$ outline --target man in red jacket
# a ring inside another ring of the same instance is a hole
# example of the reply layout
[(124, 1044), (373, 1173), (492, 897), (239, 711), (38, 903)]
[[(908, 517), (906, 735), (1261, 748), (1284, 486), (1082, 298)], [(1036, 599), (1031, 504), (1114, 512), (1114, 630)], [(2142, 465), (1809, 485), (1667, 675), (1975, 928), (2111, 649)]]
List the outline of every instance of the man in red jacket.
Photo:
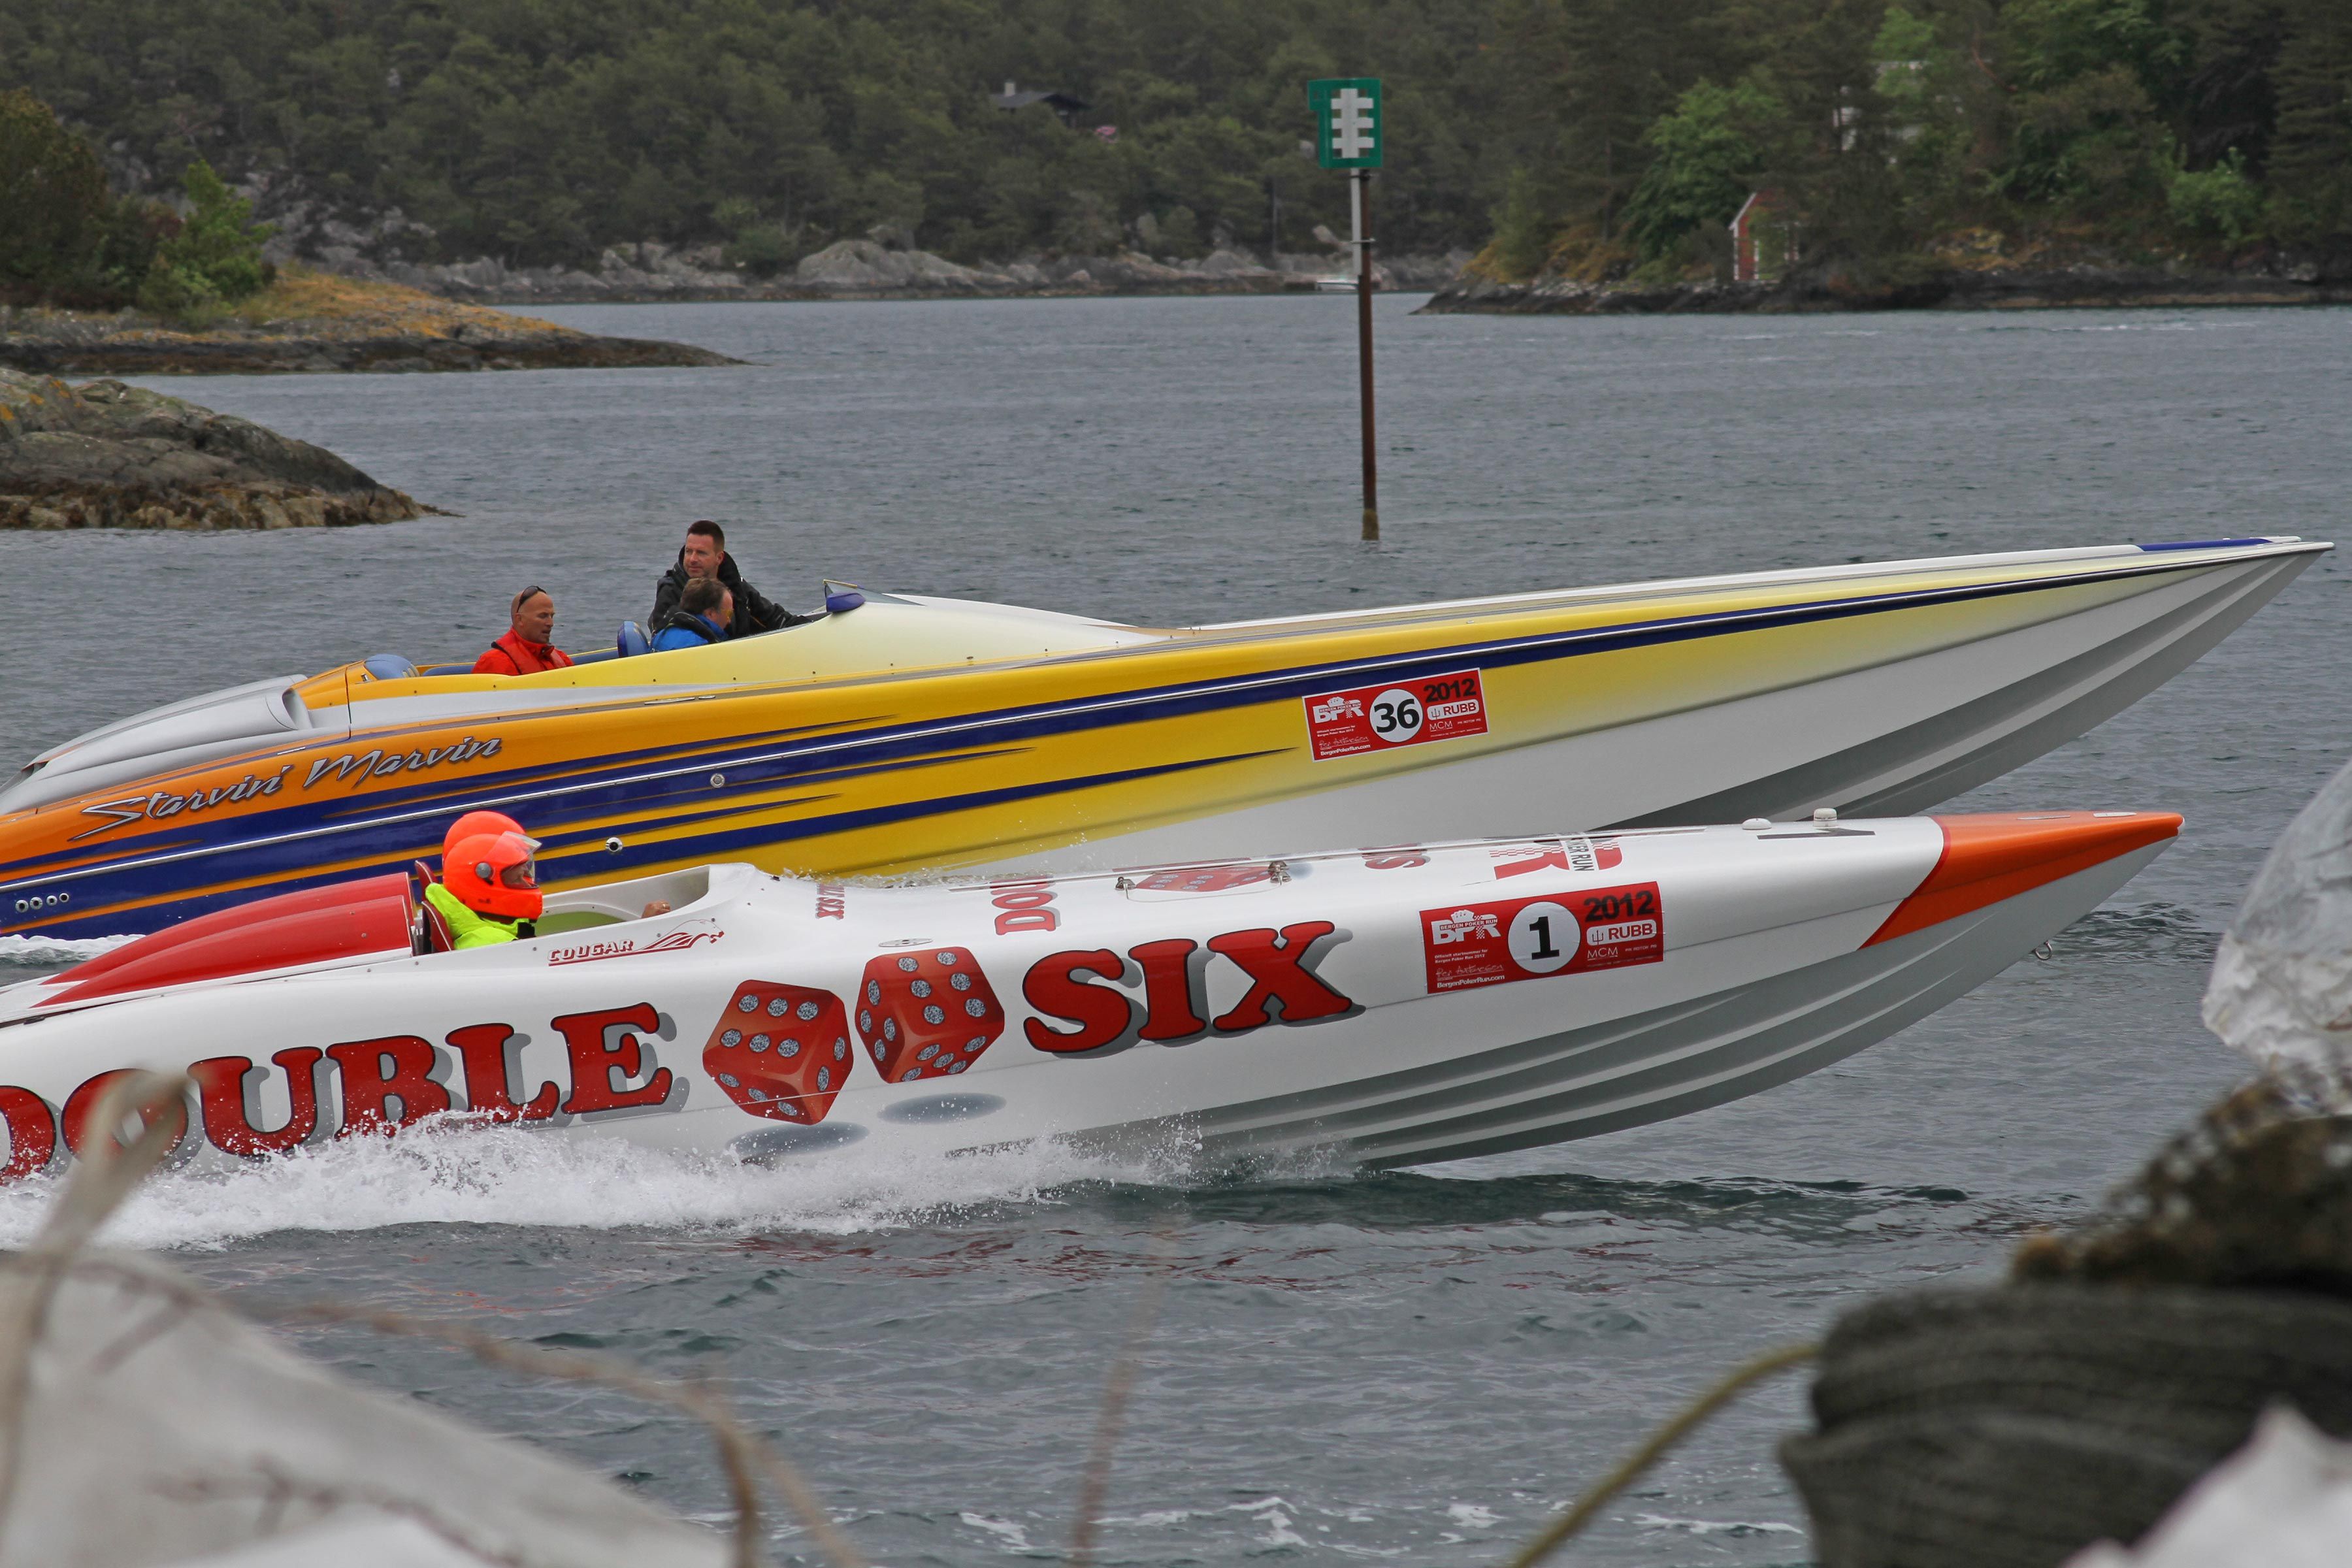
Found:
[(510, 609), (510, 629), (478, 658), (471, 672), (501, 675), (527, 675), (572, 666), (572, 658), (550, 643), (554, 617), (551, 595), (537, 585), (525, 588), (514, 597)]

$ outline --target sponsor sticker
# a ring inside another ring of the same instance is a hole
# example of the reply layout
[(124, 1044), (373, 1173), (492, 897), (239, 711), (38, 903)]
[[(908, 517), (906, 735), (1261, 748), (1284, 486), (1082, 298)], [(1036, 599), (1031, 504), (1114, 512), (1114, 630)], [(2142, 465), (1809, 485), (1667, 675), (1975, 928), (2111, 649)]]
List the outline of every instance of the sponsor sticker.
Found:
[(1580, 874), (1615, 868), (1622, 862), (1622, 851), (1613, 839), (1591, 840), (1578, 837), (1534, 841), (1528, 844), (1496, 847), (1488, 851), (1497, 863), (1493, 868), (1493, 877), (1497, 880), (1552, 868)]
[(1250, 864), (1228, 864), (1181, 868), (1155, 872), (1134, 879), (1131, 890), (1157, 892), (1209, 893), (1228, 891), (1270, 881), (1274, 872), (1265, 861)]
[(593, 940), (581, 944), (551, 949), (546, 961), (550, 967), (627, 957), (668, 953), (689, 950), (707, 941), (716, 942), (724, 937), (723, 930), (711, 929), (707, 921), (672, 930), (651, 941), (641, 943), (636, 938)]
[(1427, 988), (1431, 994), (1660, 962), (1663, 958), (1663, 908), (1655, 882), (1486, 902), (1422, 911)]
[(1313, 758), (1317, 761), (1486, 733), (1487, 726), (1480, 671), (1473, 668), (1384, 686), (1370, 686), (1311, 696), (1303, 700)]

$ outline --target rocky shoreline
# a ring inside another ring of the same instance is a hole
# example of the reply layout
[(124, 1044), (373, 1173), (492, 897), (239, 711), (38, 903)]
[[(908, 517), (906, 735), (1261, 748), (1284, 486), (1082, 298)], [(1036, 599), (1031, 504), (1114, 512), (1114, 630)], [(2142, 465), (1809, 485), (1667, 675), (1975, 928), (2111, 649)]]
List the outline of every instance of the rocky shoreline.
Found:
[(201, 328), (173, 323), (131, 311), (103, 313), (0, 308), (0, 366), (45, 375), (442, 371), (730, 365), (740, 363), (709, 350), (673, 342), (599, 336), (509, 312), (445, 300), (395, 284), (289, 269), (269, 290), (235, 313)]
[(377, 481), (333, 454), (247, 421), (109, 379), (71, 386), (58, 379), (0, 369), (0, 529), (58, 530), (111, 528), (201, 531), (329, 527), (403, 521), (437, 510)]
[(1649, 286), (1542, 276), (1528, 282), (1506, 282), (1465, 268), (1416, 313), (1577, 314), (1816, 313), (1902, 310), (2000, 310), (2080, 308), (2323, 305), (2352, 303), (2352, 275), (2306, 262), (2242, 271), (2084, 264), (2038, 268), (1951, 268), (1901, 284), (1865, 284), (1836, 273), (1808, 273), (1769, 282), (1727, 283), (1709, 281)]
[[(1133, 249), (1106, 256), (1039, 257), (1003, 264), (964, 266), (929, 252), (891, 247), (873, 239), (841, 240), (801, 259), (793, 268), (765, 279), (726, 267), (719, 246), (677, 248), (653, 242), (606, 248), (593, 271), (577, 268), (514, 268), (491, 257), (450, 265), (374, 258), (352, 245), (329, 245), (312, 264), (352, 279), (394, 283), (443, 298), (495, 305), (739, 300), (780, 300), (1256, 294), (1313, 289), (1317, 279), (1344, 272), (1349, 264), (1345, 249), (1263, 258), (1228, 248), (1197, 258), (1156, 258)], [(1443, 256), (1404, 256), (1376, 260), (1376, 285), (1390, 289), (1433, 289), (1447, 284), (1471, 258), (1467, 251)]]

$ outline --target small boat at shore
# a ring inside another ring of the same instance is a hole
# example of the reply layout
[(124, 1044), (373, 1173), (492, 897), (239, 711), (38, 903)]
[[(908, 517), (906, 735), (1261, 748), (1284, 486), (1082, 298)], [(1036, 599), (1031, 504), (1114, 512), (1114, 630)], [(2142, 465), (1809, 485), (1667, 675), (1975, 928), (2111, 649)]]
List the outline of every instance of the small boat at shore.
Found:
[(1501, 834), (1927, 808), (2071, 739), (2155, 689), (2245, 620), (2329, 545), (2268, 538), (2032, 552), (1683, 579), (1166, 630), (976, 602), (837, 591), (815, 623), (700, 649), (585, 655), (575, 668), (516, 678), (388, 657), (244, 686), (122, 720), (40, 754), (0, 795), (0, 932), (91, 938), (154, 930), (255, 897), (402, 870), (466, 809), (504, 810), (541, 840), (541, 874), (554, 889), (741, 858), (765, 870), (825, 878), (987, 869), (1034, 874)]
[(1853, 1054), (1960, 995), (2104, 900), (2174, 838), (2181, 818), (2160, 812), (2086, 811), (1842, 821), (1825, 810), (1808, 821), (1429, 845), (1078, 876), (871, 886), (780, 879), (742, 864), (698, 868), (550, 895), (535, 937), (489, 948), (441, 952), (419, 906), (421, 868), (263, 900), (138, 939), (58, 974), (0, 990), (0, 1112), (9, 1134), (5, 1178), (30, 1176), (120, 1131), (93, 1122), (109, 1086), (128, 1068), (187, 1074), (196, 1087), (179, 1109), (183, 1157), (222, 1163), (356, 1135), (466, 1120), (720, 1154), (817, 1157), (849, 1145), (937, 1152), (1058, 1137), (1109, 1147), (1176, 1145), (1211, 1159), (1315, 1150), (1380, 1166), (1520, 1148), (1641, 1125), (1756, 1093)]

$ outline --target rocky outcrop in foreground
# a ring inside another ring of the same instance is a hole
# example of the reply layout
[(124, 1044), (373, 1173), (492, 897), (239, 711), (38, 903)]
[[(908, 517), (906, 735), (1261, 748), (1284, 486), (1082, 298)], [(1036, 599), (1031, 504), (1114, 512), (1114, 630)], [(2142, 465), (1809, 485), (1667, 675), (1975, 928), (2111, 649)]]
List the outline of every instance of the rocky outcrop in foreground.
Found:
[[(355, 279), (383, 279), (447, 298), (508, 304), (690, 300), (810, 300), (1269, 293), (1313, 288), (1316, 278), (1343, 272), (1349, 264), (1346, 251), (1276, 257), (1276, 266), (1234, 249), (1220, 249), (1202, 258), (1159, 259), (1132, 249), (1110, 255), (1032, 258), (998, 265), (962, 266), (929, 252), (891, 247), (870, 238), (838, 241), (801, 259), (792, 270), (763, 279), (725, 266), (719, 246), (677, 248), (653, 242), (606, 248), (593, 271), (578, 268), (515, 268), (489, 257), (455, 264), (421, 264), (397, 259), (373, 259), (352, 246), (330, 246), (311, 263)], [(1381, 258), (1376, 264), (1376, 284), (1383, 289), (1435, 289), (1452, 278), (1470, 258), (1462, 254)]]
[(384, 372), (732, 365), (740, 362), (709, 350), (675, 342), (597, 336), (535, 319), (447, 300), (397, 284), (288, 268), (270, 289), (216, 322), (197, 329), (128, 311), (116, 314), (0, 309), (0, 365), (47, 374), (248, 374), (279, 372)]
[(199, 530), (314, 527), (403, 521), (432, 510), (320, 447), (284, 437), (256, 424), (108, 379), (71, 387), (62, 381), (0, 369), (0, 528), (68, 529), (105, 527)]
[(2336, 304), (2352, 302), (2352, 275), (2339, 275), (2314, 261), (2226, 271), (2187, 268), (2109, 266), (2085, 263), (2061, 267), (1956, 268), (1901, 284), (1870, 284), (1833, 272), (1809, 272), (1776, 281), (1749, 283), (1689, 282), (1660, 286), (1584, 281), (1546, 274), (1528, 282), (1504, 282), (1466, 268), (1421, 309), (1421, 313), (1607, 314), (1798, 313), (1928, 309), (1984, 310), (2085, 307), (2184, 308), (2208, 306)]

